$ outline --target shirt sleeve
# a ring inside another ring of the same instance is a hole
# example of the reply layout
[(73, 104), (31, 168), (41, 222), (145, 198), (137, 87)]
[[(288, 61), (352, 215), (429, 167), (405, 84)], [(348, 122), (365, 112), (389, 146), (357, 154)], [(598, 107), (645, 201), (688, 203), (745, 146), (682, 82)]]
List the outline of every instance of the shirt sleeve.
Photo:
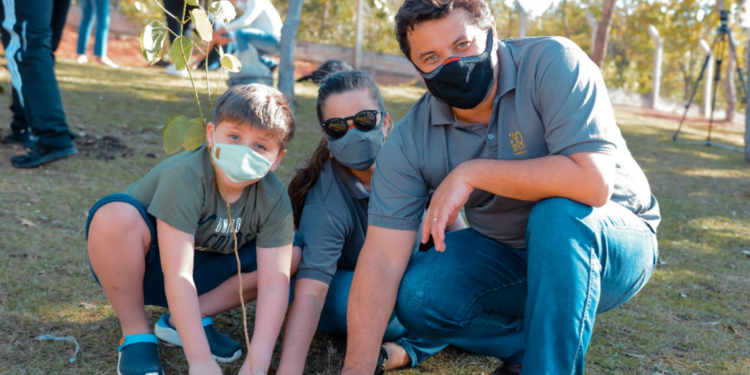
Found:
[(379, 153), (372, 181), (372, 192), (370, 202), (368, 224), (389, 229), (415, 231), (419, 229), (428, 194), (428, 188), (421, 172), (421, 168), (417, 164), (420, 160), (414, 151), (415, 146), (405, 147), (405, 138), (398, 124), (394, 131)]
[(600, 70), (578, 46), (562, 44), (557, 48), (549, 48), (550, 52), (543, 53), (541, 57), (549, 62), (540, 64), (543, 70), (536, 80), (537, 103), (545, 129), (545, 138), (550, 154), (569, 156), (576, 153), (589, 152), (614, 153), (616, 149), (615, 141), (619, 134), (609, 96)]
[(296, 275), (297, 279), (315, 279), (329, 285), (337, 269), (337, 263), (341, 255), (348, 231), (347, 222), (341, 215), (327, 207), (319, 205), (311, 205), (304, 208), (300, 222), (300, 232), (303, 242), (302, 260)]
[(291, 203), (289, 199), (288, 194), (284, 191), (279, 197), (271, 209), (266, 221), (262, 224), (258, 231), (256, 242), (258, 247), (269, 248), (279, 247), (292, 244), (295, 236)]
[(244, 28), (248, 26), (258, 17), (262, 10), (255, 0), (246, 0), (246, 8), (243, 14), (238, 18), (224, 26), (225, 31), (229, 32), (233, 32), (240, 29)]
[(202, 180), (195, 172), (187, 168), (179, 168), (175, 167), (166, 170), (161, 173), (152, 199), (148, 207), (148, 213), (177, 229), (183, 232), (194, 235), (197, 229), (204, 195)]

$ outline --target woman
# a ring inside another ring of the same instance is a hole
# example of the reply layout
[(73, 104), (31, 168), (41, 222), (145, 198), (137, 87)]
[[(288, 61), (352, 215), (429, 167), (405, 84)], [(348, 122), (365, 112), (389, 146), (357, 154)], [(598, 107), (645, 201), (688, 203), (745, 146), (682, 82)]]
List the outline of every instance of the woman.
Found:
[(94, 13), (96, 13), (96, 23), (94, 52), (95, 60), (100, 63), (116, 69), (118, 66), (107, 57), (108, 36), (110, 20), (109, 11), (109, 0), (81, 0), (80, 4), (82, 12), (82, 18), (79, 29), (79, 34), (77, 46), (78, 62), (83, 63), (89, 62), (86, 53), (88, 47), (89, 39), (94, 20)]
[[(289, 187), (298, 235), (295, 245), (302, 246), (302, 259), (295, 277), (293, 302), (286, 323), (279, 374), (301, 374), (309, 347), (316, 328), (330, 334), (346, 334), (347, 328), (346, 314), (348, 297), (356, 262), (365, 239), (368, 222), (367, 211), (370, 194), (370, 184), (375, 166), (375, 160), (392, 125), (377, 85), (368, 74), (358, 71), (342, 71), (328, 76), (320, 87), (317, 103), (317, 114), (324, 136), (306, 167), (298, 170)], [(415, 366), (445, 347), (444, 343), (418, 337), (406, 330), (393, 314), (385, 333), (378, 361), (377, 374), (385, 370), (406, 366)]]

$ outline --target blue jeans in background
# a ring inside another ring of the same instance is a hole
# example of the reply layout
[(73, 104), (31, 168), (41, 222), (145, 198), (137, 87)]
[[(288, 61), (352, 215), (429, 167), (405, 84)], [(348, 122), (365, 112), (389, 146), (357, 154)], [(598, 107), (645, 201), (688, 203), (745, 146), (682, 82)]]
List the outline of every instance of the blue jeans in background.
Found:
[(248, 45), (252, 44), (257, 49), (260, 60), (270, 69), (276, 68), (276, 62), (264, 56), (275, 56), (279, 54), (279, 39), (275, 36), (261, 29), (249, 28), (236, 30), (233, 34), (232, 38), (237, 44), (238, 54), (248, 49)]
[[(354, 270), (338, 269), (331, 282), (318, 326), (319, 331), (330, 334), (343, 335), (347, 333), (347, 306)], [(405, 349), (411, 359), (412, 368), (446, 347), (446, 343), (440, 340), (421, 338), (405, 329), (393, 314), (390, 319), (384, 335), (383, 342), (394, 342)]]
[(77, 53), (80, 55), (85, 54), (88, 46), (90, 35), (94, 20), (94, 14), (95, 12), (96, 24), (94, 51), (94, 55), (100, 57), (107, 57), (107, 46), (110, 21), (109, 10), (109, 0), (80, 0), (80, 4), (82, 12), (82, 17), (79, 29), (79, 34), (77, 46)]
[(612, 201), (597, 209), (563, 198), (552, 198), (537, 203), (530, 215), (527, 227), (526, 251), (511, 248), (484, 236), (471, 228), (446, 234), (446, 251), (441, 253), (432, 249), (411, 261), (401, 283), (395, 311), (397, 318), (408, 330), (426, 338), (438, 339), (478, 354), (498, 357), (508, 364), (523, 363), (522, 374), (583, 374), (585, 354), (591, 338), (596, 315), (618, 307), (634, 296), (648, 281), (656, 265), (658, 254), (656, 236), (644, 222), (627, 209)]

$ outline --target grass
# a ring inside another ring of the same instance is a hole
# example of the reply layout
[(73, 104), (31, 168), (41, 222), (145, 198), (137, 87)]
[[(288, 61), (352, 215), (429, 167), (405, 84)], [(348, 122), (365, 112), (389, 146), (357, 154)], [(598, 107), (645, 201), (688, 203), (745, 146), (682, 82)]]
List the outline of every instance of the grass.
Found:
[[(11, 168), (9, 158), (22, 151), (0, 144), (0, 321), (0, 374), (112, 374), (117, 361), (116, 347), (121, 333), (114, 313), (88, 271), (84, 231), (87, 211), (98, 198), (124, 189), (165, 157), (157, 127), (174, 114), (197, 115), (192, 91), (186, 81), (164, 75), (161, 69), (110, 70), (97, 66), (80, 66), (71, 61), (61, 61), (56, 68), (69, 124), (93, 144), (103, 144), (106, 135), (120, 138), (129, 149), (117, 145), (29, 171)], [(642, 293), (622, 307), (599, 317), (587, 357), (588, 374), (750, 374), (750, 258), (741, 252), (750, 250), (750, 169), (738, 153), (714, 147), (690, 146), (670, 141), (677, 122), (640, 116), (620, 107), (616, 116), (633, 154), (646, 172), (661, 206), (663, 220), (659, 229), (661, 264)], [(320, 137), (315, 114), (315, 85), (297, 85), (298, 133), (277, 173), (287, 182), (295, 165), (313, 151)], [(491, 372), (500, 361), (449, 348), (415, 369), (405, 370), (401, 374), (474, 374)], [(318, 334), (314, 340), (308, 360), (309, 374), (335, 374), (341, 367), (346, 343), (342, 338)], [(409, 87), (382, 87), (387, 106), (395, 120), (403, 116), (422, 91)], [(167, 374), (187, 374), (186, 362), (180, 349), (161, 346), (161, 358)], [(241, 315), (237, 310), (217, 317), (217, 327), (241, 342)], [(41, 334), (76, 337), (82, 348), (75, 363), (67, 364), (74, 346), (68, 342), (35, 340)], [(739, 130), (720, 129), (713, 139), (741, 147), (742, 134)], [(0, 82), (6, 93), (0, 96), (0, 108), (8, 108), (10, 83), (8, 71), (0, 70)], [(682, 138), (699, 140), (704, 130), (688, 127)], [(10, 111), (0, 111), (0, 123), (10, 124)], [(152, 324), (163, 310), (148, 308)], [(240, 363), (224, 366), (226, 373), (236, 373)], [(95, 146), (80, 145), (82, 151)], [(35, 226), (23, 225), (22, 218)]]

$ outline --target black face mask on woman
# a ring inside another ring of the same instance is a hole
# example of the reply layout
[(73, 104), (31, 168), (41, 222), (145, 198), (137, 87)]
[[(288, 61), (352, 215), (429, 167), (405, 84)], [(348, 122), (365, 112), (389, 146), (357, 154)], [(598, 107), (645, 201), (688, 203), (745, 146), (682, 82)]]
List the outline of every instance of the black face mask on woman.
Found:
[(453, 107), (461, 109), (469, 109), (477, 107), (486, 97), (494, 81), (494, 74), (490, 54), (492, 50), (493, 42), (492, 27), (488, 33), (486, 49), (481, 55), (466, 57), (450, 57), (439, 67), (428, 73), (423, 72), (417, 68), (424, 79), (426, 85), (433, 97)]

